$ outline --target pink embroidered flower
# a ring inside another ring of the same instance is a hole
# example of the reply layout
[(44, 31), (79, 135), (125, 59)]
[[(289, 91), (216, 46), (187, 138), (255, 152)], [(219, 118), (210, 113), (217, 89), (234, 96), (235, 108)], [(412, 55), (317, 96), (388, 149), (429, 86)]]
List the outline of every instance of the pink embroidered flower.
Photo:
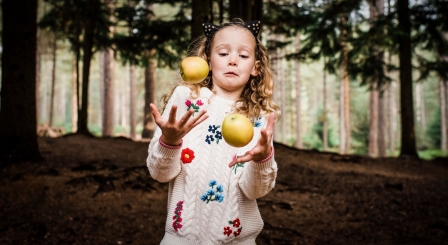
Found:
[[(204, 103), (200, 100), (197, 100), (196, 103), (198, 106), (202, 106), (203, 104)], [(188, 105), (187, 104), (187, 106), (188, 106)]]
[(175, 216), (173, 216), (173, 220), (174, 220), (172, 225), (175, 231), (178, 231), (181, 227), (182, 229), (182, 223), (181, 225), (182, 220), (181, 216), (182, 212), (181, 211), (183, 208), (183, 201), (179, 201), (177, 204), (175, 211), (174, 210)]
[(231, 228), (227, 226), (227, 227), (224, 228), (224, 235), (230, 236), (232, 233), (232, 232)]
[(239, 218), (238, 218), (234, 220), (233, 223), (233, 227), (239, 227), (240, 226), (240, 222)]
[(181, 158), (180, 158), (181, 160), (184, 164), (191, 163), (195, 157), (194, 155), (194, 151), (190, 150), (192, 149), (186, 148), (182, 150), (181, 154)]
[(192, 103), (190, 100), (187, 100), (185, 103), (187, 107), (190, 107)]

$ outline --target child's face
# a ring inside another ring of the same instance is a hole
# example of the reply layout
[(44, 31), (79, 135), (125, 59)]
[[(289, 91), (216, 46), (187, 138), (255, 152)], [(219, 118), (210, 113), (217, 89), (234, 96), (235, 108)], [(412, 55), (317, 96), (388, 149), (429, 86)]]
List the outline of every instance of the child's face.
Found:
[(232, 26), (224, 28), (216, 33), (212, 44), (210, 58), (210, 69), (212, 70), (213, 88), (218, 95), (233, 99), (238, 99), (245, 85), (251, 76), (257, 76), (258, 72), (256, 68), (257, 62), (255, 56), (255, 50), (256, 44), (255, 39), (251, 32), (242, 27)]

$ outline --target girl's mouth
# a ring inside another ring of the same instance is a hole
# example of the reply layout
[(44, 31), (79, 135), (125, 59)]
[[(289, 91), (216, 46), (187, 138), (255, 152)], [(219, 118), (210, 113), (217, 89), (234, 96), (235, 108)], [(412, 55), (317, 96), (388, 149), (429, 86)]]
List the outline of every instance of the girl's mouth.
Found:
[(225, 75), (230, 76), (238, 76), (236, 73), (232, 72), (226, 72)]

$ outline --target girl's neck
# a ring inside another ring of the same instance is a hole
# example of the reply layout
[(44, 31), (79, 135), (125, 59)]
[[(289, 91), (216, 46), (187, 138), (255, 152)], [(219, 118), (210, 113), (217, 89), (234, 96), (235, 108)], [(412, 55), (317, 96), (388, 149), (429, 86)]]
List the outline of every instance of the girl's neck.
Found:
[(218, 86), (213, 86), (212, 91), (218, 96), (224, 98), (228, 100), (237, 101), (241, 96), (242, 90), (241, 88), (241, 91), (229, 91), (222, 88)]

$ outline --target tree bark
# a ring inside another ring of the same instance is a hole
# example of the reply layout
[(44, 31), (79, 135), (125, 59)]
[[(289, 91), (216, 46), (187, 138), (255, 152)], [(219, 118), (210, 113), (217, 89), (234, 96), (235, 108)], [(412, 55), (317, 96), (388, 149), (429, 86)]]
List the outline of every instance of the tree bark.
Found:
[(323, 151), (327, 151), (328, 149), (328, 121), (327, 102), (327, 74), (326, 59), (324, 56), (324, 60), (323, 79)]
[(103, 76), (104, 74), (103, 81), (103, 86), (102, 92), (103, 90), (102, 103), (103, 101), (102, 108), (102, 137), (113, 137), (114, 113), (114, 80), (113, 69), (114, 65), (113, 58), (113, 49), (107, 49), (102, 52), (103, 58)]
[(399, 53), (400, 89), (400, 98), (401, 120), (402, 127), (401, 128), (401, 147), (400, 156), (407, 156), (418, 157), (416, 149), (416, 144), (414, 124), (413, 90), (412, 69), (411, 58), (412, 60), (411, 39), (410, 33), (411, 31), (410, 12), (408, 0), (397, 0), (398, 28), (401, 34), (399, 37)]
[(3, 27), (2, 32), (2, 75), (0, 122), (0, 160), (13, 162), (20, 161), (37, 161), (41, 159), (38, 146), (36, 130), (36, 72), (37, 24), (36, 24), (38, 0), (2, 0)]
[(148, 65), (145, 70), (145, 96), (144, 119), (144, 125), (142, 134), (142, 138), (152, 138), (154, 134), (156, 126), (153, 118), (151, 109), (149, 105), (154, 102), (155, 75), (156, 64), (154, 60), (150, 59)]
[(387, 153), (387, 121), (386, 117), (387, 111), (386, 102), (386, 98), (384, 89), (379, 90), (378, 109), (378, 126), (379, 124), (378, 133), (378, 156), (381, 157), (386, 157)]
[(211, 11), (210, 1), (196, 0), (192, 0), (192, 10), (191, 31), (191, 40), (193, 41), (197, 38), (203, 35), (202, 23), (206, 23), (211, 22), (210, 9)]
[(346, 154), (350, 152), (351, 137), (350, 118), (350, 89), (349, 85), (348, 62), (348, 53), (347, 40), (348, 38), (347, 21), (345, 13), (342, 13), (341, 18), (341, 33), (342, 59), (342, 85), (344, 89), (343, 99), (343, 103), (344, 109), (343, 107), (344, 125), (345, 137), (344, 141), (345, 145), (344, 150), (341, 154)]
[(77, 75), (78, 77), (77, 70), (77, 63), (76, 56), (73, 60), (72, 65), (72, 87), (71, 106), (72, 110), (71, 112), (72, 132), (74, 134), (77, 130), (77, 119), (78, 113), (77, 115), (78, 107), (78, 100), (77, 95), (78, 91), (77, 82)]
[(89, 83), (90, 67), (93, 50), (92, 52), (95, 27), (92, 19), (96, 10), (99, 8), (99, 4), (98, 0), (88, 0), (87, 3), (85, 12), (87, 17), (84, 20), (84, 29), (83, 52), (83, 59), (82, 80), (82, 84), (81, 103), (78, 115), (79, 116), (78, 125), (78, 133), (90, 135), (91, 134), (88, 129), (88, 93)]
[(130, 120), (130, 138), (134, 140), (136, 139), (136, 104), (135, 77), (135, 65), (131, 64), (130, 67), (130, 74), (129, 72), (130, 78), (130, 98), (129, 96), (130, 104), (130, 114), (129, 112)]
[(442, 151), (447, 151), (448, 149), (448, 137), (447, 130), (448, 132), (447, 125), (447, 118), (446, 111), (447, 103), (446, 92), (447, 86), (446, 88), (446, 83), (440, 77), (439, 84), (440, 113), (440, 117), (441, 123), (440, 121), (441, 127), (441, 146), (440, 146)]
[(54, 102), (55, 92), (56, 74), (56, 70), (57, 52), (57, 39), (55, 35), (52, 45), (52, 73), (51, 82), (50, 101), (50, 106), (49, 125), (47, 125), (51, 128), (53, 126), (54, 112), (54, 106), (55, 106)]
[[(295, 147), (298, 148), (302, 148), (303, 146), (301, 131), (301, 80), (300, 65), (300, 61), (296, 59), (295, 61), (294, 59), (295, 77), (295, 90), (296, 96), (295, 100), (296, 114), (296, 126), (295, 130), (296, 134), (296, 138)], [(296, 52), (300, 52), (300, 35), (297, 35), (295, 39), (295, 44)]]
[(263, 1), (261, 0), (230, 0), (229, 3), (229, 19), (231, 20), (234, 18), (240, 18), (244, 21), (261, 20), (262, 18), (262, 9)]
[(373, 87), (370, 92), (369, 105), (370, 122), (369, 131), (369, 138), (368, 155), (371, 157), (376, 157), (378, 153), (378, 120), (378, 112), (379, 107), (378, 100), (379, 95), (378, 93), (377, 86), (373, 86)]

